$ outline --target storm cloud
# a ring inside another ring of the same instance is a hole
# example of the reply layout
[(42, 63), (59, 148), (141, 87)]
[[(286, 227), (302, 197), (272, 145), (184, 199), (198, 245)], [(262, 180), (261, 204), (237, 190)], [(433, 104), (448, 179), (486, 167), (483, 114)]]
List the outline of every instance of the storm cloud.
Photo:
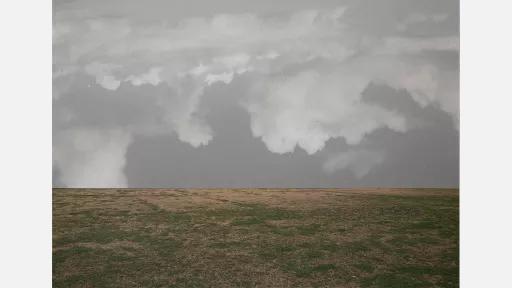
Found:
[(458, 186), (459, 56), (458, 1), (278, 1), (216, 1), (214, 6), (208, 1), (121, 1), (54, 1), (53, 35), (53, 119), (54, 185), (72, 187), (267, 187), (412, 186)]

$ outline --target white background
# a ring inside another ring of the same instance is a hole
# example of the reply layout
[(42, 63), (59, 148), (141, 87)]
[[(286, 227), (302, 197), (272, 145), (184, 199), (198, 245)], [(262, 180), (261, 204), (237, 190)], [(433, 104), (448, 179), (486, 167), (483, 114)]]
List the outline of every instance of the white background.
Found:
[[(51, 108), (51, 72), (52, 2), (47, 0), (14, 1), (0, 3), (0, 230), (0, 287), (51, 287)], [(512, 56), (512, 3), (508, 1), (480, 1), (462, 0), (461, 7), (461, 185), (461, 287), (511, 287), (512, 259), (512, 136)]]
[(461, 126), (460, 198), (461, 224), (461, 287), (512, 287), (512, 159), (511, 155), (512, 147), (512, 56), (512, 3), (508, 1), (481, 1), (461, 0), (461, 7)]

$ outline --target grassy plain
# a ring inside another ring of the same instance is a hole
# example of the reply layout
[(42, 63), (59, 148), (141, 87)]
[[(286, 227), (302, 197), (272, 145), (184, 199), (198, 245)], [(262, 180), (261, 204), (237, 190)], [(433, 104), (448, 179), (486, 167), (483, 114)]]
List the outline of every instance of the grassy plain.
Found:
[(53, 287), (459, 287), (459, 189), (53, 189)]

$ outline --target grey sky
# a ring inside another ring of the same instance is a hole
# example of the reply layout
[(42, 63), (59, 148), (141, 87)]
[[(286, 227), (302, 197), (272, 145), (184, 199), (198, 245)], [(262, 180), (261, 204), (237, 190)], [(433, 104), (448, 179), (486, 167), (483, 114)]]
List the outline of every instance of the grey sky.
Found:
[(54, 1), (53, 60), (53, 148), (54, 187), (339, 187), (364, 186), (457, 187), (459, 182), (459, 25), (459, 1), (408, 0), (356, 1), (244, 1), (236, 0), (208, 1), (105, 1)]

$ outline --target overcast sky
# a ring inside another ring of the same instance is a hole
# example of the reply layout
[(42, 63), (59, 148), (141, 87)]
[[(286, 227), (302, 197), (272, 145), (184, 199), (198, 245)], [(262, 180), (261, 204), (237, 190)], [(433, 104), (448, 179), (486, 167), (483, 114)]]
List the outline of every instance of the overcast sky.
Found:
[(159, 0), (91, 0), (85, 1), (53, 0), (53, 182), (55, 187), (347, 187), (360, 186), (459, 187), (459, 1), (438, 0), (360, 0), (354, 1), (258, 0), (177, 1)]

